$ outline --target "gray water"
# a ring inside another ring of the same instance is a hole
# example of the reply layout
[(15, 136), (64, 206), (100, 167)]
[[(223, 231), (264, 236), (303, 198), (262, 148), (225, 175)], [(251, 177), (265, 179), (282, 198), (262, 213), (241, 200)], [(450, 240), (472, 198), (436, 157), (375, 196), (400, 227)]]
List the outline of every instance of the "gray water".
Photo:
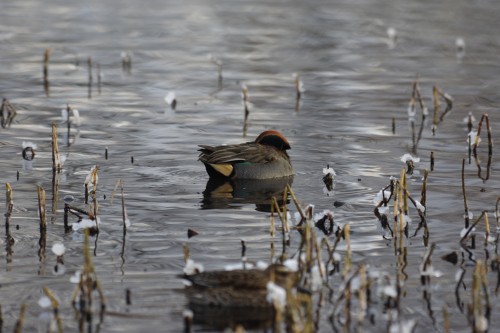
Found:
[[(189, 304), (182, 290), (183, 244), (189, 244), (191, 258), (214, 270), (240, 261), (240, 241), (246, 241), (248, 260), (271, 260), (270, 242), (279, 248), (281, 240), (269, 236), (269, 214), (257, 210), (253, 199), (224, 199), (207, 206), (203, 195), (208, 177), (197, 157), (197, 144), (228, 144), (253, 140), (263, 129), (279, 129), (293, 146), (290, 153), (296, 173), (292, 188), (302, 204), (314, 203), (316, 211), (333, 209), (337, 223), (350, 223), (354, 264), (367, 263), (372, 270), (396, 274), (396, 259), (393, 242), (382, 238), (377, 226), (372, 199), (404, 167), (399, 158), (413, 149), (407, 111), (412, 81), (418, 76), (427, 107), (432, 110), (432, 88), (434, 84), (454, 98), (453, 110), (440, 125), (434, 137), (427, 123), (417, 153), (421, 160), (411, 181), (410, 192), (419, 194), (423, 170), (429, 167), (431, 150), (436, 154), (435, 170), (429, 174), (427, 215), (431, 242), (436, 242), (432, 265), (443, 274), (432, 278), (431, 312), (421, 294), (419, 267), (425, 248), (420, 235), (407, 241), (408, 255), (402, 305), (402, 318), (418, 320), (417, 331), (443, 331), (443, 305), (449, 310), (452, 332), (470, 332), (466, 314), (459, 310), (455, 296), (455, 275), (459, 268), (439, 258), (460, 248), (459, 241), (463, 223), (463, 199), (460, 180), (462, 159), (467, 157), (466, 131), (463, 119), (471, 111), (477, 119), (489, 112), (494, 142), (498, 134), (497, 106), (499, 102), (500, 6), (496, 1), (298, 1), (79, 1), (3, 1), (0, 12), (0, 93), (19, 110), (12, 127), (0, 130), (2, 183), (10, 182), (15, 193), (11, 232), (15, 240), (12, 257), (0, 250), (0, 297), (5, 331), (13, 330), (22, 303), (28, 304), (24, 332), (34, 331), (41, 326), (39, 316), (44, 310), (37, 305), (44, 285), (50, 287), (61, 300), (61, 313), (66, 331), (78, 331), (70, 302), (73, 287), (68, 278), (83, 265), (81, 232), (63, 232), (63, 197), (73, 195), (77, 206), (84, 207), (83, 182), (92, 166), (99, 165), (99, 197), (101, 225), (93, 259), (110, 310), (100, 327), (102, 332), (179, 331), (183, 328), (182, 312)], [(66, 159), (59, 183), (57, 214), (49, 217), (46, 258), (40, 262), (36, 184), (47, 190), (47, 208), (52, 207), (51, 122), (59, 122), (60, 150)], [(499, 194), (498, 160), (494, 153), (489, 181), (478, 179), (475, 164), (465, 165), (469, 206), (476, 217), (486, 208), (493, 224), (496, 198)], [(131, 223), (123, 246), (120, 205), (109, 201), (118, 178), (124, 181), (126, 207)], [(67, 103), (80, 111), (81, 126), (72, 128), (68, 147), (60, 111)], [(52, 274), (56, 259), (50, 249), (55, 242), (65, 243), (65, 275)], [(495, 290), (497, 271), (487, 273), (492, 302), (491, 332), (499, 326)], [(243, 137), (243, 114), (241, 84), (248, 86), (251, 105), (247, 137)], [(334, 193), (325, 195), (322, 170), (328, 163), (337, 173)], [(43, 89), (42, 63), (45, 48), (51, 48), (49, 70), (50, 96)], [(31, 166), (22, 159), (22, 141), (31, 141), (38, 146)], [(306, 89), (297, 109), (293, 73), (299, 73)], [(467, 290), (462, 290), (463, 301), (468, 302), (473, 262), (465, 261)], [(457, 61), (455, 46), (457, 36), (466, 40), (466, 57)], [(133, 59), (130, 73), (122, 70), (120, 53), (128, 52)], [(88, 57), (94, 63), (92, 97), (88, 99)], [(175, 91), (178, 104), (174, 111), (163, 100), (168, 91)], [(222, 328), (195, 320), (195, 331), (218, 331)], [(365, 325), (366, 331), (382, 331), (387, 320), (379, 313), (376, 326)], [(223, 62), (221, 84), (216, 67), (208, 58), (209, 53)], [(485, 258), (482, 236), (478, 236), (475, 259)], [(395, 45), (390, 45), (386, 30), (393, 26), (399, 35)], [(101, 65), (102, 91), (98, 95), (96, 64)], [(480, 150), (483, 169), (486, 164), (486, 133)], [(187, 228), (196, 229), (201, 235), (188, 240)], [(125, 305), (125, 289), (131, 290), (132, 305)], [(324, 319), (320, 331), (331, 332), (331, 325)], [(7, 248), (3, 230), (0, 247)], [(392, 132), (392, 118), (396, 120), (396, 133)], [(103, 158), (106, 147), (110, 158)], [(299, 235), (291, 235), (297, 244)]]

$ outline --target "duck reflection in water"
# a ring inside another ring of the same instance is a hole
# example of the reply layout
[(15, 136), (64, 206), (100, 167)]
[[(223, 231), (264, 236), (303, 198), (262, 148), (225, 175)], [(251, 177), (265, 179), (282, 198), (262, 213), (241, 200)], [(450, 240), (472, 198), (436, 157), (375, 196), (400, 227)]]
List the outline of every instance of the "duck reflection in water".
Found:
[(227, 208), (236, 203), (255, 203), (258, 211), (270, 211), (272, 196), (276, 197), (279, 205), (283, 204), (283, 193), (286, 185), (292, 185), (294, 172), (287, 150), (291, 149), (288, 140), (280, 133), (274, 130), (263, 131), (254, 141), (239, 144), (216, 146), (200, 145), (200, 152), (199, 159), (205, 166), (210, 178), (207, 184), (202, 205), (202, 209), (219, 208)]
[(260, 180), (231, 180), (216, 178), (210, 178), (203, 193), (202, 209), (218, 209), (237, 208), (239, 204), (256, 204), (256, 211), (267, 212), (271, 212), (271, 201), (272, 197), (276, 197), (278, 205), (289, 204), (288, 196), (285, 203), (283, 200), (283, 195), (286, 185), (292, 185), (293, 181), (293, 176), (280, 178)]

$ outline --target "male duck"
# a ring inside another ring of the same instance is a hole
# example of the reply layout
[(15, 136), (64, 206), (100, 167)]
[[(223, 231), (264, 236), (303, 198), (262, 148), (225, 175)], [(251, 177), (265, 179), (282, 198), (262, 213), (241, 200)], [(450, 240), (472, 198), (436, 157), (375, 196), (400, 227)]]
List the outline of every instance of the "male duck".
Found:
[(199, 160), (203, 162), (210, 177), (233, 179), (267, 179), (291, 176), (294, 174), (293, 168), (289, 157), (286, 150), (290, 149), (290, 145), (286, 138), (279, 132), (274, 130), (263, 131), (253, 142), (248, 142), (240, 144), (216, 146), (201, 145)]

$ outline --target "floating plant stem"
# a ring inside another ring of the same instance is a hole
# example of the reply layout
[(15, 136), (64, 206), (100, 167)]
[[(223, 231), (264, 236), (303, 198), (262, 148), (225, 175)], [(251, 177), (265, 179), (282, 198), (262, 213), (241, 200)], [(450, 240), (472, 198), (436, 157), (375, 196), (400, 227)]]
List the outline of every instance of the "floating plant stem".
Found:
[(43, 79), (44, 89), (46, 96), (50, 96), (50, 88), (48, 74), (49, 76), (49, 71), (48, 69), (51, 50), (50, 48), (46, 48), (44, 53), (43, 66)]
[(19, 316), (13, 331), (15, 333), (21, 333), (23, 329), (25, 314), (27, 308), (27, 304), (23, 303), (21, 306)]
[(50, 300), (57, 326), (57, 331), (58, 333), (62, 333), (63, 331), (63, 326), (62, 321), (59, 315), (59, 302), (52, 291), (52, 290), (45, 286), (44, 285), (43, 290), (45, 294)]
[(461, 181), (462, 179), (462, 189), (464, 204), (464, 214), (465, 224), (465, 228), (469, 228), (469, 222), (470, 224), (469, 215), (469, 210), (467, 200), (465, 184), (465, 159), (463, 159), (462, 166)]
[[(55, 122), (52, 122), (52, 154), (53, 170), (58, 172), (59, 174), (61, 171), (61, 167), (62, 169), (58, 145), (58, 143), (57, 126)], [(68, 122), (69, 120), (69, 112), (68, 114)]]

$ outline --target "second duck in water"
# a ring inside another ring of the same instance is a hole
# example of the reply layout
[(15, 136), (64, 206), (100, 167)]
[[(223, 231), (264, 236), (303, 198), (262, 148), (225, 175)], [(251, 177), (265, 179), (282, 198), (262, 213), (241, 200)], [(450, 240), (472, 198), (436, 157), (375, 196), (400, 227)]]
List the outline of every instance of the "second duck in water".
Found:
[(203, 162), (210, 177), (233, 179), (268, 179), (292, 176), (294, 173), (291, 162), (286, 150), (290, 149), (290, 145), (288, 141), (280, 132), (273, 130), (263, 131), (253, 142), (248, 142), (240, 144), (217, 146), (200, 145), (200, 150), (199, 160)]

